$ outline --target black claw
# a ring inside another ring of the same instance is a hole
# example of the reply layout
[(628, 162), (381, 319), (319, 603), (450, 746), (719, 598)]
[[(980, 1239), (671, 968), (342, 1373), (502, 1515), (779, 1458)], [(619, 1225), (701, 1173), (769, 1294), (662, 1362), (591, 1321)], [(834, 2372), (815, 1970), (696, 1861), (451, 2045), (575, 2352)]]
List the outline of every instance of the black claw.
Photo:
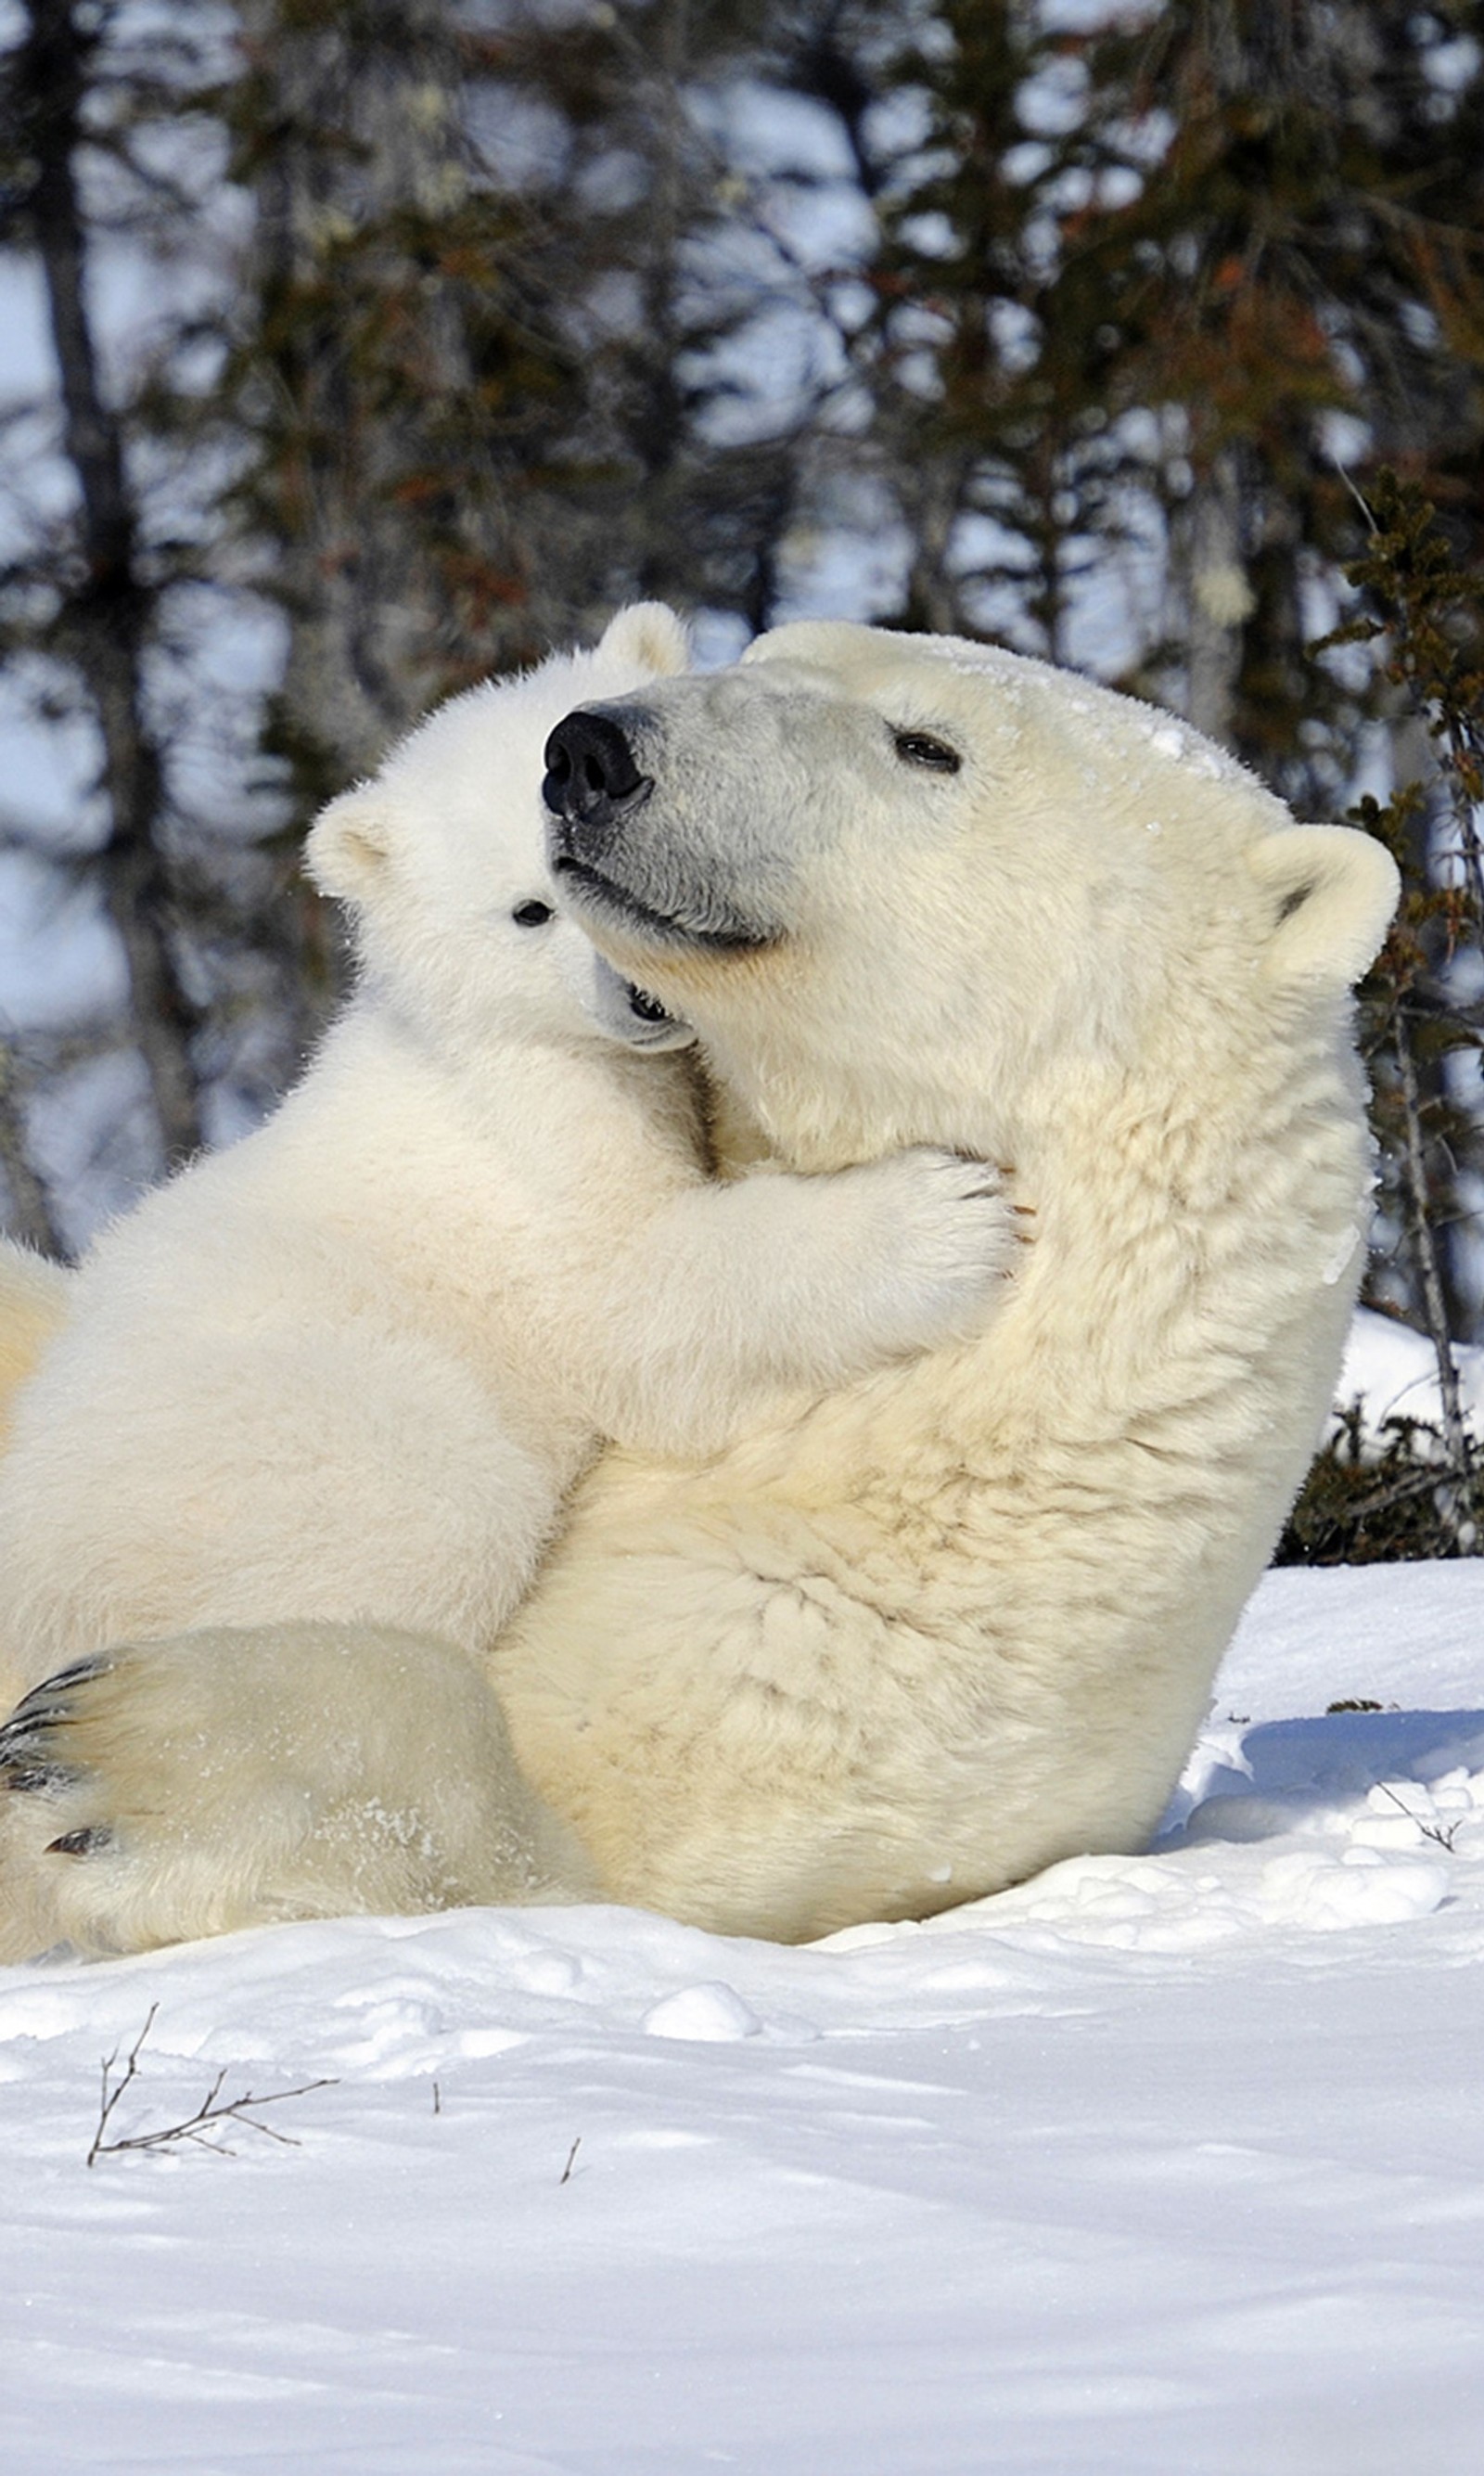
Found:
[(114, 1664), (105, 1656), (94, 1655), (77, 1661), (55, 1672), (31, 1689), (16, 1704), (7, 1726), (11, 1725), (23, 1715), (33, 1715), (52, 1709), (58, 1696), (109, 1671)]
[(75, 1787), (83, 1774), (71, 1767), (36, 1757), (28, 1759), (22, 1754), (0, 1762), (0, 1777), (8, 1790), (18, 1794), (53, 1793)]
[(110, 1671), (114, 1664), (106, 1654), (98, 1653), (85, 1656), (56, 1671), (35, 1690), (41, 1692), (57, 1687), (64, 1687), (88, 1680)]
[(91, 1825), (78, 1828), (59, 1836), (47, 1845), (47, 1853), (58, 1853), (75, 1857), (89, 1856), (111, 1845), (114, 1834), (108, 1825)]
[(25, 1768), (29, 1757), (39, 1748), (50, 1729), (68, 1726), (75, 1716), (66, 1696), (75, 1686), (83, 1685), (108, 1671), (113, 1663), (100, 1656), (76, 1662), (28, 1691), (0, 1727), (0, 1770), (18, 1759)]
[(38, 1750), (46, 1739), (49, 1724), (40, 1715), (18, 1712), (0, 1730), (0, 1767), (8, 1761), (22, 1759)]

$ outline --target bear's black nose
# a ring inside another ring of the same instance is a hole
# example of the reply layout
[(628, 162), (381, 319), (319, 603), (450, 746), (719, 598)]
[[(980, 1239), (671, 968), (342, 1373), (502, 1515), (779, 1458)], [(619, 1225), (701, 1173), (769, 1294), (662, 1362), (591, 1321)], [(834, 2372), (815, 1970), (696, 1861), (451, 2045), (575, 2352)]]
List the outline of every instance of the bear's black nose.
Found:
[(600, 832), (636, 806), (653, 788), (653, 780), (639, 770), (629, 739), (619, 723), (599, 712), (579, 710), (567, 716), (551, 734), (545, 749), (546, 773), (541, 789), (546, 806), (566, 824)]

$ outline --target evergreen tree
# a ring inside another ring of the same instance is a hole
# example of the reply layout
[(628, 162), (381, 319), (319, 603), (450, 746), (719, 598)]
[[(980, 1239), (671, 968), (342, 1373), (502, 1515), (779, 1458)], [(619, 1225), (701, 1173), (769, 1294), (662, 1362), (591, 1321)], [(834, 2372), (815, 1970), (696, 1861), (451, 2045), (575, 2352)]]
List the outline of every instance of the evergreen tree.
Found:
[(1481, 62), (1449, 46), (1447, 15), (1369, 0), (1326, 1), (1170, 0), (1142, 30), (1095, 38), (1085, 55), (1093, 107), (1079, 138), (1094, 184), (1137, 185), (1125, 204), (1085, 215), (1071, 234), (1055, 293), (1065, 333), (1093, 337), (1107, 403), (1155, 409), (1174, 450), (1151, 476), (1169, 527), (1172, 627), (1146, 654), (1141, 675), (1256, 764), (1301, 807), (1343, 798), (1367, 704), (1315, 671), (1306, 651), (1343, 562), (1357, 553), (1364, 517), (1341, 460), (1347, 447), (1360, 478), (1389, 460), (1428, 483), (1473, 460), (1473, 492), (1449, 491), (1477, 539), (1479, 447), (1484, 441), (1484, 248)]
[[(1441, 1420), (1435, 1431), (1415, 1421), (1395, 1421), (1379, 1466), (1355, 1424), (1317, 1463), (1290, 1530), (1289, 1552), (1296, 1557), (1476, 1551), (1484, 1535), (1484, 1466), (1464, 1420), (1453, 1352), (1462, 1288), (1449, 1242), (1458, 1234), (1461, 1177), (1480, 1189), (1479, 1061), (1484, 1043), (1484, 576), (1462, 571), (1422, 490), (1383, 470), (1374, 487), (1372, 539), (1348, 572), (1363, 607), (1335, 637), (1378, 648), (1387, 679), (1418, 716), (1437, 755), (1430, 777), (1400, 785), (1385, 804), (1367, 797), (1355, 817), (1387, 843), (1404, 873), (1399, 913), (1364, 992), (1363, 1034), (1380, 1150), (1383, 1226), (1392, 1235), (1391, 1260), (1373, 1267), (1374, 1290), (1414, 1305), (1437, 1359)], [(1459, 1092), (1458, 1066), (1468, 1073), (1467, 1100)], [(1412, 1546), (1424, 1516), (1426, 1548)]]
[[(1110, 670), (1225, 739), (1310, 812), (1345, 798), (1369, 707), (1349, 670), (1317, 676), (1307, 656), (1364, 524), (1350, 481), (1388, 459), (1424, 483), (1473, 549), (1484, 515), (1484, 71), (1461, 10), (1415, 11), (1373, 0), (1167, 0), (1150, 15), (1059, 33), (1026, 0), (936, 0), (891, 65), (926, 116), (918, 140), (879, 185), (878, 313), (865, 341), (908, 504), (934, 511), (916, 531), (908, 620), (989, 631)], [(1090, 580), (1107, 597), (1131, 570), (1145, 579), (1099, 638)]]
[(479, 47), (440, 0), (243, 0), (241, 71), (222, 100), (236, 141), (235, 167), (256, 214), (231, 369), (246, 458), (236, 496), (241, 532), (287, 618), (289, 652), (269, 741), (293, 759), (309, 805), (375, 763), (387, 742), (450, 687), (540, 651), (539, 579), (523, 511), (549, 450), (571, 375), (541, 300), (537, 256), (514, 205), (482, 175), (468, 127), (467, 77)]

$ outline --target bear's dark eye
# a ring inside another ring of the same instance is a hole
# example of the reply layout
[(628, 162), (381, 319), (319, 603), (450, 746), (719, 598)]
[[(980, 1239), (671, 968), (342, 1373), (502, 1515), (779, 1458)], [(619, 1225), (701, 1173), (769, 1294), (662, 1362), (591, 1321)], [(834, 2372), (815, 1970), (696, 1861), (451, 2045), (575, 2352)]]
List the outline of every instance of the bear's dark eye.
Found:
[(555, 915), (552, 906), (538, 900), (532, 899), (522, 903), (514, 908), (511, 917), (515, 924), (523, 928), (537, 928), (550, 922)]
[(893, 733), (896, 753), (903, 761), (929, 770), (952, 775), (960, 770), (962, 760), (957, 751), (945, 741), (926, 732), (899, 730)]

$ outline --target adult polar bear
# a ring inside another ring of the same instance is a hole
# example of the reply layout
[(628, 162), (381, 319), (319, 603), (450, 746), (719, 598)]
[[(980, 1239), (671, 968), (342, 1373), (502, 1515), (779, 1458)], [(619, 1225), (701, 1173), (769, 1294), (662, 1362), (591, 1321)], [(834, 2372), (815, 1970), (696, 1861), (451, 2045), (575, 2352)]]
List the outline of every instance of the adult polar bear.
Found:
[[(732, 672), (662, 683), (630, 704), (569, 717), (552, 747), (557, 861), (570, 898), (616, 966), (698, 1026), (728, 1099), (789, 1167), (822, 1172), (923, 1142), (1013, 1161), (1040, 1211), (1037, 1247), (991, 1332), (771, 1421), (699, 1469), (610, 1453), (582, 1485), (566, 1535), (489, 1665), (525, 1771), (583, 1841), (604, 1893), (714, 1927), (796, 1939), (869, 1916), (926, 1914), (1082, 1848), (1135, 1845), (1154, 1821), (1326, 1409), (1359, 1270), (1369, 1159), (1346, 991), (1373, 954), (1396, 896), (1395, 870), (1377, 846), (1344, 829), (1298, 828), (1249, 776), (1175, 723), (1061, 673), (969, 645), (810, 622), (773, 632)], [(145, 1648), (62, 1701), (66, 1760), (88, 1771), (106, 1816), (120, 1685), (147, 1744), (185, 1664), (210, 1669), (210, 1645)], [(407, 1681), (400, 1729), (437, 1743), (475, 1813), (482, 1794), (432, 1677)], [(175, 1739), (158, 1745), (157, 1805), (189, 1817), (193, 1769)], [(74, 1862), (97, 1880), (98, 1941), (109, 1941), (109, 1853)], [(283, 1647), (254, 1636), (235, 1649), (272, 1671)], [(365, 1792), (396, 1801), (396, 1771)]]

